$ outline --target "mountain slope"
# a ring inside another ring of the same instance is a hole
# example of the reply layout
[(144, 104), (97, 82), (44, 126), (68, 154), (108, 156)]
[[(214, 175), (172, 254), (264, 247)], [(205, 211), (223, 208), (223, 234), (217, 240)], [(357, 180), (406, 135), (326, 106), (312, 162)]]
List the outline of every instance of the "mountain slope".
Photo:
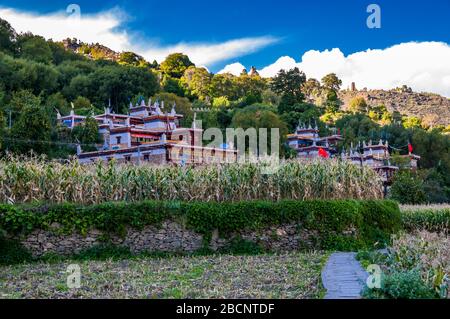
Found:
[(437, 94), (427, 93), (418, 93), (414, 92), (409, 88), (404, 87), (390, 90), (343, 90), (339, 92), (339, 97), (343, 104), (343, 108), (347, 109), (352, 99), (356, 97), (363, 97), (369, 106), (376, 107), (384, 104), (389, 112), (397, 111), (403, 115), (410, 116), (414, 116), (420, 118), (425, 125), (444, 125), (446, 126), (450, 124), (450, 99)]

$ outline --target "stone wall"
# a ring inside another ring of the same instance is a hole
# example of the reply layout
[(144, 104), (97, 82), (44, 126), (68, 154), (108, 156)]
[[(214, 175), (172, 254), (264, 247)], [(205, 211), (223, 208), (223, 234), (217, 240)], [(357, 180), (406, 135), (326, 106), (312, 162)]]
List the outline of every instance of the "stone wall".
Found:
[[(70, 235), (58, 234), (58, 231), (52, 231), (36, 230), (25, 237), (18, 238), (26, 248), (30, 250), (34, 256), (41, 256), (47, 253), (55, 253), (61, 255), (69, 255), (90, 247), (104, 243), (106, 237), (114, 245), (127, 247), (134, 253), (146, 251), (171, 252), (193, 252), (203, 247), (203, 236), (186, 228), (179, 223), (171, 221), (166, 221), (160, 227), (148, 226), (141, 230), (127, 228), (125, 236), (106, 236), (97, 230), (91, 230), (84, 236), (75, 233)], [(226, 238), (221, 238), (215, 230), (209, 243), (209, 248), (216, 250), (226, 246), (236, 237), (257, 243), (267, 250), (279, 252), (298, 250), (304, 248), (314, 248), (317, 235), (313, 232), (302, 229), (295, 224), (287, 224), (256, 231), (244, 231), (230, 235)], [(56, 230), (59, 225), (53, 225)]]

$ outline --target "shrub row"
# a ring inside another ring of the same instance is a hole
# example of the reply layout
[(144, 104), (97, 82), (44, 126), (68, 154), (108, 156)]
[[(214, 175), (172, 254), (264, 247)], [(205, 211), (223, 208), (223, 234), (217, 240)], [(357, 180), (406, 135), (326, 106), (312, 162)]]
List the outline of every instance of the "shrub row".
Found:
[(371, 200), (367, 201), (347, 200), (325, 200), (303, 201), (284, 200), (279, 202), (257, 201), (217, 203), (191, 202), (170, 202), (154, 201), (132, 202), (115, 202), (86, 206), (74, 204), (64, 204), (49, 206), (26, 206), (0, 205), (0, 228), (11, 234), (25, 234), (35, 229), (51, 230), (57, 222), (59, 232), (70, 233), (75, 231), (85, 235), (89, 229), (97, 229), (109, 234), (124, 235), (127, 227), (140, 229), (147, 225), (158, 225), (169, 219), (180, 221), (188, 228), (204, 235), (205, 239), (209, 239), (214, 229), (218, 229), (220, 234), (224, 235), (244, 230), (257, 230), (268, 226), (296, 222), (301, 229), (317, 231), (319, 244), (326, 249), (352, 249), (378, 242), (386, 242), (390, 235), (401, 228), (401, 218), (398, 203), (391, 201)]
[(405, 229), (409, 231), (420, 230), (426, 230), (434, 232), (441, 232), (448, 233), (450, 224), (450, 208), (432, 208), (420, 207), (416, 208), (412, 207), (407, 208), (402, 210), (402, 222)]

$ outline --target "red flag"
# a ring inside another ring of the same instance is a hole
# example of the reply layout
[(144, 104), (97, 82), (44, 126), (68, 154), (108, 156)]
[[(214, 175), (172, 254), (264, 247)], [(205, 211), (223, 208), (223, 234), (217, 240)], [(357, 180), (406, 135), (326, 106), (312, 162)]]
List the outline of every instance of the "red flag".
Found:
[(329, 157), (329, 155), (327, 151), (321, 147), (319, 147), (318, 154), (320, 157), (327, 158)]
[(412, 153), (413, 152), (413, 148), (411, 143), (408, 143), (408, 149), (409, 153)]

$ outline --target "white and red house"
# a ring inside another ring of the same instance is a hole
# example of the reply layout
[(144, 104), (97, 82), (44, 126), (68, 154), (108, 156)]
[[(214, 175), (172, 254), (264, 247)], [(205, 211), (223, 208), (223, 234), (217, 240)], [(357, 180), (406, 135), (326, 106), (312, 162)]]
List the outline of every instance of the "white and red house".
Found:
[[(108, 161), (114, 159), (118, 162), (131, 162), (135, 163), (148, 162), (161, 165), (170, 163), (183, 164), (221, 163), (235, 161), (237, 156), (237, 151), (231, 147), (226, 145), (220, 148), (202, 146), (202, 138), (203, 130), (196, 127), (195, 118), (192, 127), (188, 128), (180, 127), (180, 120), (183, 116), (176, 113), (174, 104), (170, 112), (163, 112), (164, 106), (158, 102), (152, 103), (150, 99), (147, 105), (143, 99), (140, 104), (130, 105), (128, 115), (111, 113), (110, 107), (106, 108), (104, 114), (92, 116), (98, 123), (99, 131), (104, 141), (103, 145), (98, 147), (97, 151), (91, 152), (84, 152), (78, 147), (77, 155), (80, 163), (91, 163), (99, 160)], [(58, 116), (59, 123), (71, 129), (85, 122), (86, 116), (76, 115), (73, 110), (68, 116)]]

